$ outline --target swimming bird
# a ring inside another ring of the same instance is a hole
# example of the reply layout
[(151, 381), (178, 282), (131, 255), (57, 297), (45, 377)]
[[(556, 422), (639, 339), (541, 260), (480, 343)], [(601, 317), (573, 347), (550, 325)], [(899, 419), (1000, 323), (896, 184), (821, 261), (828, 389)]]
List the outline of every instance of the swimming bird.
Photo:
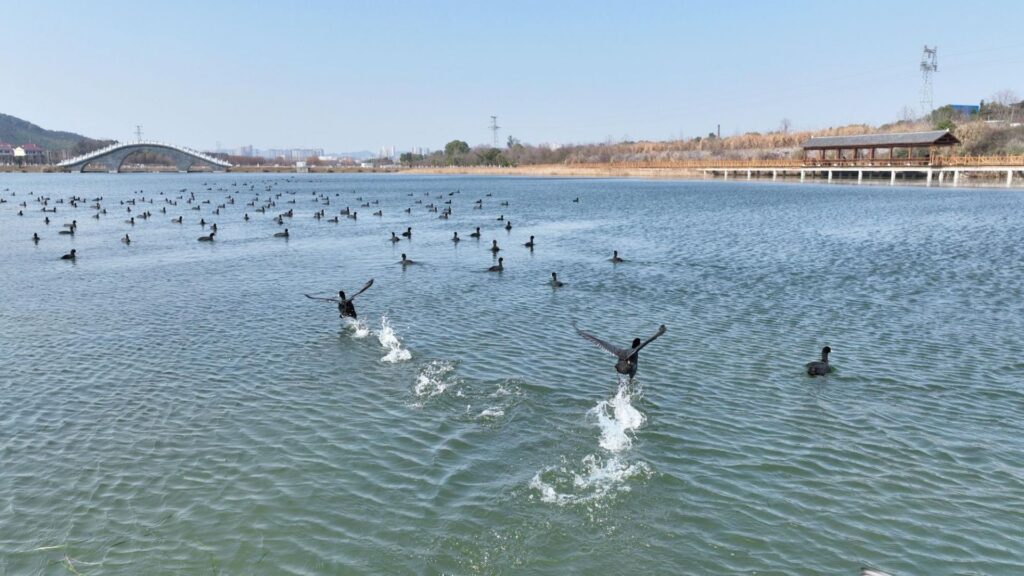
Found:
[(588, 333), (581, 330), (574, 323), (574, 327), (579, 335), (618, 358), (615, 369), (618, 374), (629, 376), (630, 380), (634, 379), (638, 366), (638, 352), (667, 331), (666, 325), (662, 324), (654, 335), (647, 340), (642, 342), (639, 338), (634, 338), (629, 349), (624, 349), (616, 347)]
[(198, 241), (203, 242), (210, 242), (214, 241), (215, 232), (211, 232), (210, 234), (206, 236), (202, 236), (198, 237)]
[(459, 241), (461, 240), (458, 236), (458, 234), (456, 230), (453, 234), (452, 241), (455, 243), (461, 242)]
[(819, 361), (811, 362), (806, 364), (807, 374), (811, 376), (823, 375), (827, 375), (830, 370), (828, 356), (831, 352), (831, 349), (828, 345), (821, 349), (821, 360)]
[(247, 213), (245, 213), (243, 219), (245, 221), (249, 221), (250, 219), (250, 218)]
[(476, 227), (475, 232), (471, 233), (469, 237), (477, 238), (481, 238), (480, 227)]
[(70, 229), (65, 229), (58, 231), (58, 234), (63, 235), (71, 235), (73, 236), (75, 232), (75, 228), (68, 228)]
[(504, 221), (504, 217), (502, 213), (497, 219), (499, 221)]
[(392, 243), (396, 243), (401, 241), (401, 237), (400, 239), (392, 230), (391, 234), (391, 238), (389, 239)]
[(173, 218), (171, 221), (171, 223), (183, 224), (183, 218), (179, 216), (178, 218)]
[(512, 228), (512, 226), (511, 221), (508, 221), (505, 226), (506, 231), (510, 231)]
[(492, 245), (490, 249), (491, 253), (496, 253), (500, 251), (501, 250), (499, 246), (498, 245), (496, 240), (492, 240)]
[(577, 197), (572, 201), (575, 203), (579, 203), (580, 200), (579, 197)]
[(130, 246), (131, 240), (128, 234), (126, 233), (124, 237), (120, 240), (124, 243), (127, 244), (129, 244)]
[(617, 250), (613, 251), (613, 255), (611, 259), (610, 258), (610, 262), (615, 263), (620, 263), (625, 261), (623, 258), (619, 257)]
[(410, 259), (408, 259), (405, 253), (401, 253), (401, 259), (399, 263), (404, 267), (409, 265), (416, 264), (416, 262)]
[(60, 259), (65, 260), (72, 260), (72, 261), (76, 259), (76, 250), (72, 249), (68, 254), (62, 255)]
[(411, 239), (412, 234), (411, 227), (408, 227), (406, 231), (402, 233), (402, 236)]
[(551, 275), (552, 277), (550, 283), (553, 288), (559, 288), (564, 286), (565, 284), (558, 280), (556, 272), (552, 272)]
[(283, 232), (279, 232), (274, 234), (274, 237), (283, 238), (289, 238), (289, 232), (287, 228), (285, 228)]
[(307, 298), (318, 300), (336, 302), (340, 312), (343, 317), (358, 318), (353, 304), (353, 300), (368, 289), (373, 285), (374, 280), (371, 278), (362, 288), (350, 297), (346, 297), (345, 291), (338, 291), (338, 298), (329, 298), (317, 297), (306, 294)]
[(38, 234), (37, 233), (33, 233), (33, 235), (32, 239), (34, 243), (38, 243), (40, 240), (40, 238)]
[(492, 266), (488, 268), (487, 272), (502, 272), (503, 270), (503, 258), (498, 258), (498, 264)]
[(528, 242), (524, 243), (524, 246), (532, 250), (533, 249), (535, 245), (534, 240), (534, 236), (530, 236), (530, 238)]

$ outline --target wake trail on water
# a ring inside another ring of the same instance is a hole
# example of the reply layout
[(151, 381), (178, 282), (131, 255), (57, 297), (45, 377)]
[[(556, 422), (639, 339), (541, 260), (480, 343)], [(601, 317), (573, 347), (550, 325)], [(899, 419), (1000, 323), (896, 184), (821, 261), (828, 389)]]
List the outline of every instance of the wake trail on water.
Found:
[(599, 432), (598, 445), (603, 451), (585, 456), (577, 467), (565, 462), (560, 466), (550, 466), (539, 471), (531, 480), (530, 487), (539, 493), (542, 502), (566, 505), (599, 501), (611, 493), (630, 490), (625, 481), (635, 477), (644, 477), (650, 474), (651, 468), (644, 462), (630, 463), (626, 457), (632, 445), (635, 432), (643, 426), (647, 417), (633, 405), (633, 400), (642, 397), (641, 389), (632, 390), (628, 382), (620, 381), (615, 395), (599, 402), (586, 414), (596, 421)]
[(439, 360), (433, 360), (421, 369), (413, 389), (414, 394), (418, 397), (423, 398), (427, 398), (443, 394), (451, 384), (458, 383), (450, 377), (456, 368), (454, 362)]
[(410, 360), (412, 357), (411, 352), (404, 348), (402, 348), (402, 344), (395, 333), (386, 315), (381, 315), (381, 327), (377, 335), (380, 344), (388, 353), (380, 359), (382, 362), (391, 363), (396, 363)]

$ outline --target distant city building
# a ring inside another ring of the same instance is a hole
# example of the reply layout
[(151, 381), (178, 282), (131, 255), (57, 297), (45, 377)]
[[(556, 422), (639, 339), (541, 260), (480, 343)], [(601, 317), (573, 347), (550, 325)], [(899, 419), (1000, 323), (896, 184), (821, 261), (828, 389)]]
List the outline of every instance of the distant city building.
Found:
[(9, 165), (14, 163), (14, 155), (13, 157), (14, 146), (10, 144), (0, 143), (0, 165)]
[(951, 104), (950, 107), (954, 113), (964, 117), (968, 117), (980, 113), (980, 105)]

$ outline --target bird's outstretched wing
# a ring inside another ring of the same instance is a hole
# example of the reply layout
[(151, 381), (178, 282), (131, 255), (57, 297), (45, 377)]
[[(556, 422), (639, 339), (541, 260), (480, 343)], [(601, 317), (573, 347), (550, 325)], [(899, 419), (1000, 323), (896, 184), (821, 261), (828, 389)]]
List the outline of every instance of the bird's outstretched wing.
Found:
[(580, 336), (620, 359), (628, 358), (629, 354), (629, 351), (614, 346), (578, 328), (574, 322), (573, 327)]
[(627, 356), (631, 356), (636, 353), (662, 335), (667, 331), (667, 328), (663, 323), (659, 328), (657, 332), (650, 338), (638, 346), (632, 349), (627, 352)]
[(331, 297), (319, 297), (313, 296), (309, 294), (304, 294), (307, 298), (315, 300), (326, 301), (338, 303), (340, 299)]
[(364, 292), (372, 286), (374, 281), (373, 279), (370, 279), (362, 288), (350, 297), (347, 299), (350, 301)]

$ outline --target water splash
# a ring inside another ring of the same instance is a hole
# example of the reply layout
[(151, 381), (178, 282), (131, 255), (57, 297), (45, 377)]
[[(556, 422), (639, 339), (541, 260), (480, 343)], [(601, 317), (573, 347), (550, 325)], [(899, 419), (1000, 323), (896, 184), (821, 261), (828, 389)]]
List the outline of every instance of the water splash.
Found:
[(411, 360), (412, 355), (408, 350), (403, 348), (400, 341), (394, 332), (386, 315), (381, 315), (381, 328), (377, 335), (381, 346), (389, 352), (381, 358), (381, 362), (394, 363)]
[(484, 410), (477, 415), (477, 419), (492, 419), (502, 417), (505, 413), (503, 409), (491, 407)]
[(345, 327), (352, 331), (351, 337), (355, 339), (363, 339), (370, 335), (371, 331), (366, 323), (360, 320), (346, 317), (345, 319)]
[(627, 384), (620, 382), (616, 395), (610, 399), (599, 402), (589, 413), (596, 416), (601, 432), (600, 446), (609, 452), (618, 453), (628, 449), (632, 444), (632, 432), (641, 427), (645, 421), (645, 416), (632, 405), (632, 398), (640, 392), (633, 393)]
[(548, 467), (537, 473), (530, 482), (530, 488), (538, 491), (542, 502), (553, 503), (561, 506), (597, 502), (614, 493), (631, 491), (626, 481), (636, 477), (648, 477), (652, 471), (644, 461), (630, 464), (615, 456), (605, 459), (593, 454), (583, 458), (581, 470), (577, 472), (566, 466)]
[(416, 396), (421, 397), (432, 397), (443, 393), (454, 382), (447, 377), (454, 372), (455, 364), (449, 361), (434, 360), (430, 362), (422, 368), (418, 376), (413, 391)]
[(596, 417), (600, 431), (599, 446), (610, 454), (606, 457), (590, 454), (584, 457), (578, 470), (571, 466), (548, 467), (537, 473), (530, 482), (530, 487), (540, 493), (540, 501), (564, 505), (599, 501), (607, 495), (621, 491), (630, 491), (626, 481), (632, 478), (648, 476), (651, 472), (650, 466), (644, 462), (629, 463), (623, 455), (632, 445), (632, 434), (645, 423), (647, 417), (632, 405), (632, 400), (641, 396), (641, 390), (632, 390), (626, 382), (620, 381), (614, 397), (599, 402), (587, 414)]

